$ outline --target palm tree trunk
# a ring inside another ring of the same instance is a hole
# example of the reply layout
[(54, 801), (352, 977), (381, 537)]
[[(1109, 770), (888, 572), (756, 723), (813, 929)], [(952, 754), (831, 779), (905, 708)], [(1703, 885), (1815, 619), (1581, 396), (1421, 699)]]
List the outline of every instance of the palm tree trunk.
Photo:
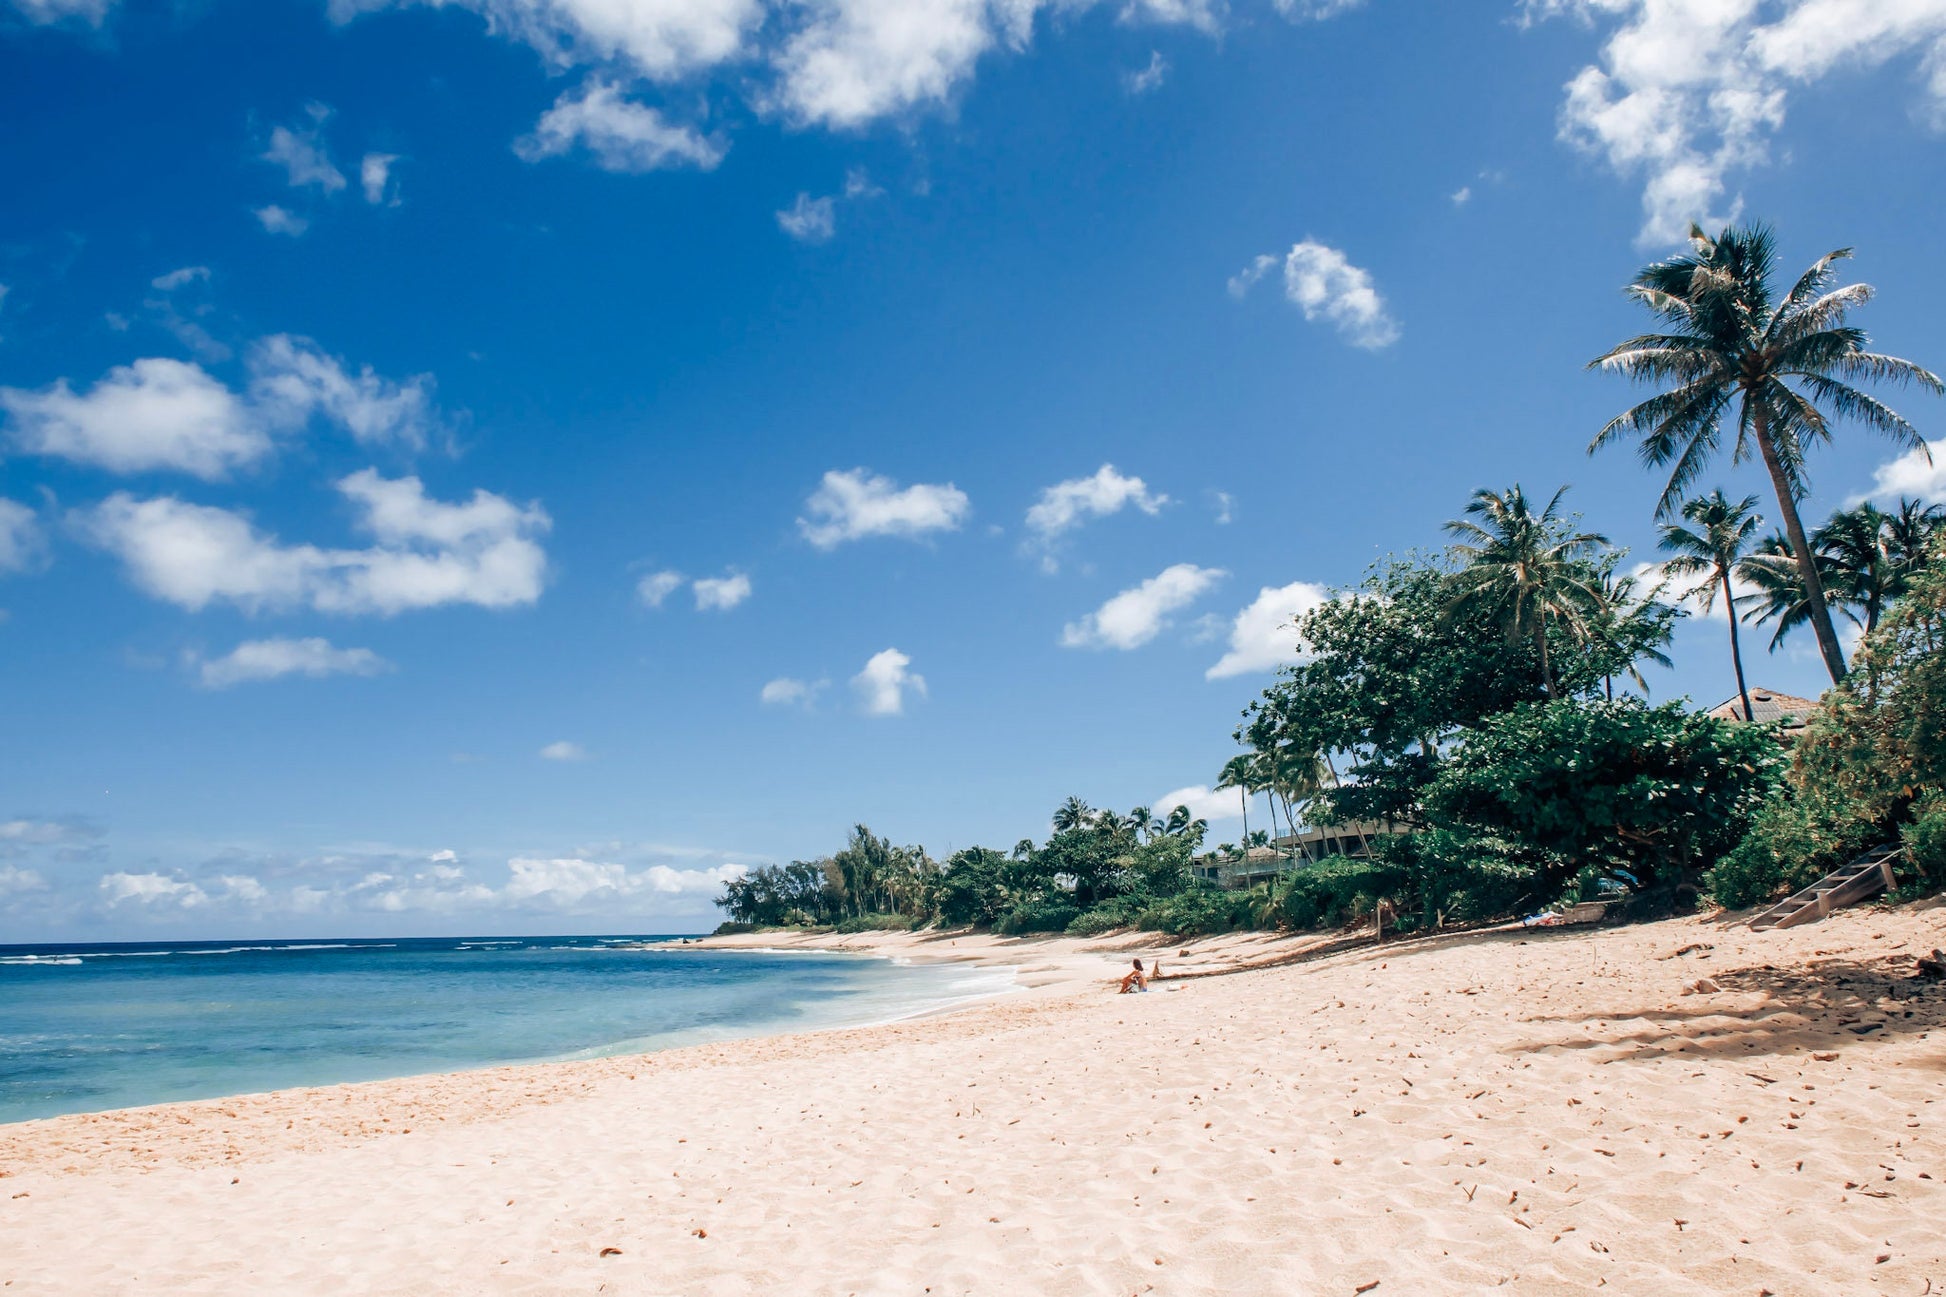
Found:
[(1248, 790), (1239, 784), (1240, 803), (1242, 808), (1243, 828), (1243, 834), (1246, 844), (1249, 838), (1248, 817)]
[(1805, 590), (1810, 617), (1825, 664), (1834, 684), (1842, 683), (1847, 673), (1847, 666), (1835, 630), (1821, 578), (1800, 517), (1790, 483), (1769, 433), (1767, 412), (1760, 403), (1753, 412), (1752, 431), (1758, 443), (1783, 515), (1786, 530)]
[(1540, 659), (1545, 690), (1549, 700), (1557, 699), (1558, 693), (1555, 682), (1546, 637), (1545, 622), (1544, 617), (1537, 621), (1535, 639)]
[(1745, 680), (1743, 665), (1741, 659), (1737, 612), (1734, 602), (1730, 569), (1726, 564), (1718, 568), (1722, 578), (1726, 610), (1728, 617), (1734, 670), (1739, 696), (1742, 702), (1746, 722), (1755, 720)]

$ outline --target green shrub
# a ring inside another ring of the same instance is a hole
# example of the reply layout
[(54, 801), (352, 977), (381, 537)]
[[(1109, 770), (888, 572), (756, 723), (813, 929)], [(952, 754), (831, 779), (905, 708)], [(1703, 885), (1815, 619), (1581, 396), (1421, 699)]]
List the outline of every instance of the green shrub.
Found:
[(1068, 924), (1065, 931), (1068, 935), (1080, 937), (1093, 937), (1133, 925), (1131, 918), (1117, 909), (1101, 907), (1080, 914)]
[(1266, 899), (1264, 893), (1252, 891), (1227, 891), (1198, 880), (1173, 896), (1153, 901), (1142, 910), (1137, 922), (1143, 929), (1183, 936), (1211, 935), (1257, 926)]
[(1903, 828), (1902, 836), (1910, 863), (1928, 892), (1946, 883), (1946, 796), (1935, 795), (1919, 803), (1914, 820)]
[(1731, 910), (1761, 904), (1809, 885), (1885, 837), (1885, 831), (1852, 800), (1830, 793), (1830, 786), (1813, 784), (1808, 793), (1780, 793), (1757, 814), (1743, 840), (1723, 857), (1707, 875), (1706, 885), (1715, 902)]
[(1016, 935), (1063, 932), (1081, 913), (1078, 907), (1064, 899), (1045, 899), (1025, 903), (1016, 907), (1000, 918), (994, 925), (994, 931), (1002, 935)]
[(845, 919), (836, 925), (835, 931), (840, 934), (855, 934), (879, 931), (911, 931), (919, 924), (919, 920), (905, 915), (874, 913)]

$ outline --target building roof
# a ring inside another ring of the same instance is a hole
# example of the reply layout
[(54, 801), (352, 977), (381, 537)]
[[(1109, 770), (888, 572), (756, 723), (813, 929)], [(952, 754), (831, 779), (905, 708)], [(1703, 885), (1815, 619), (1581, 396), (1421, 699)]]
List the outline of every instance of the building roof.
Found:
[[(1783, 722), (1786, 728), (1800, 728), (1817, 706), (1816, 701), (1765, 688), (1751, 687), (1749, 691), (1753, 719), (1758, 723)], [(1707, 711), (1710, 717), (1729, 720), (1745, 720), (1741, 696), (1734, 696)]]

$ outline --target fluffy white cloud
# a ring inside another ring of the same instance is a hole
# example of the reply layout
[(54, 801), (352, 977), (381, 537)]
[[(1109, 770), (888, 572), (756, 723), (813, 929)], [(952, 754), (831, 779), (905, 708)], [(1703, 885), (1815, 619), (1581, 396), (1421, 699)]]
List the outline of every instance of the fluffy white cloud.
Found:
[(1587, 65), (1567, 83), (1560, 129), (1564, 138), (1601, 157), (1619, 173), (1643, 182), (1644, 244), (1678, 240), (1692, 220), (1712, 223), (1735, 216), (1738, 203), (1719, 214), (1731, 173), (1766, 162), (1772, 136), (1783, 124), (1790, 95), (1841, 68), (1873, 69), (1903, 55), (1918, 54), (1925, 86), (1920, 95), (1932, 113), (1946, 113), (1946, 0), (1547, 0), (1526, 0), (1529, 21), (1566, 13), (1613, 26), (1596, 64)]
[(27, 570), (37, 562), (43, 547), (42, 533), (34, 510), (23, 504), (0, 496), (0, 575)]
[(195, 364), (164, 358), (146, 358), (113, 369), (85, 394), (76, 394), (64, 378), (39, 391), (0, 387), (0, 406), (10, 418), (15, 445), (30, 453), (59, 457), (124, 473), (174, 469), (207, 479), (218, 479), (267, 455), (272, 445), (268, 428), (244, 400)]
[(423, 373), (398, 382), (379, 377), (368, 364), (355, 374), (309, 339), (281, 333), (258, 341), (249, 357), (251, 400), (264, 417), (280, 425), (296, 425), (317, 414), (347, 431), (362, 445), (397, 444), (413, 450), (423, 449), (438, 420), (432, 402), (433, 378)]
[(719, 578), (702, 578), (695, 581), (692, 588), (697, 609), (704, 611), (727, 611), (733, 609), (749, 598), (752, 592), (752, 582), (746, 574), (733, 573)]
[(1854, 506), (1866, 498), (1890, 503), (1909, 496), (1930, 504), (1946, 503), (1946, 442), (1930, 443), (1929, 454), (1913, 449), (1875, 469), (1873, 486), (1861, 496), (1848, 502)]
[(684, 584), (686, 579), (681, 573), (673, 570), (663, 570), (644, 575), (638, 582), (636, 588), (637, 596), (645, 606), (659, 609), (667, 598)]
[(540, 749), (539, 754), (542, 758), (550, 761), (569, 762), (586, 760), (588, 755), (584, 748), (575, 743), (563, 740), (551, 743)]
[(1026, 514), (1026, 526), (1043, 546), (1050, 544), (1066, 532), (1093, 518), (1111, 516), (1129, 505), (1153, 517), (1170, 501), (1166, 495), (1150, 492), (1142, 478), (1120, 474), (1111, 464), (1104, 464), (1092, 476), (1064, 481), (1044, 489)]
[(248, 362), (251, 377), (246, 392), (237, 393), (196, 364), (165, 358), (146, 358), (113, 369), (85, 393), (77, 394), (64, 378), (39, 391), (0, 387), (0, 410), (8, 414), (14, 443), (23, 451), (71, 460), (122, 473), (173, 470), (214, 481), (253, 464), (273, 451), (275, 434), (302, 426), (315, 415), (350, 433), (361, 445), (397, 444), (421, 450), (437, 424), (429, 374), (397, 382), (381, 378), (367, 365), (355, 374), (308, 339), (276, 334), (254, 344)]
[(221, 600), (252, 610), (307, 606), (327, 613), (393, 613), (454, 603), (504, 609), (537, 601), (545, 578), (546, 556), (537, 540), (552, 524), (539, 505), (518, 506), (483, 489), (462, 505), (429, 500), (418, 477), (387, 480), (368, 469), (342, 479), (337, 486), (359, 512), (358, 526), (379, 542), (369, 549), (352, 550), (286, 545), (258, 531), (244, 514), (163, 497), (142, 500), (122, 492), (73, 517), (83, 536), (120, 558), (136, 585), (151, 595), (194, 611)]
[[(1352, 345), (1368, 349), (1381, 349), (1397, 341), (1402, 331), (1390, 314), (1368, 271), (1351, 263), (1344, 252), (1308, 239), (1295, 245), (1282, 260), (1285, 296), (1301, 309), (1307, 321), (1326, 320)], [(1257, 257), (1252, 264), (1228, 282), (1231, 294), (1241, 297), (1280, 261), (1268, 254)]]
[(485, 14), (493, 29), (529, 43), (557, 64), (578, 58), (590, 62), (625, 61), (651, 79), (667, 80), (729, 61), (744, 53), (746, 39), (765, 17), (763, 0), (331, 0), (329, 11), (334, 21), (347, 22), (359, 14), (416, 3), (439, 7), (452, 4)]
[(1213, 822), (1240, 819), (1243, 813), (1239, 792), (1233, 789), (1215, 791), (1203, 785), (1194, 785), (1172, 790), (1155, 799), (1151, 804), (1157, 814), (1165, 816), (1179, 806), (1187, 806), (1194, 818), (1207, 820)]
[(889, 648), (874, 655), (851, 683), (859, 698), (862, 709), (869, 715), (885, 716), (898, 715), (903, 712), (908, 693), (923, 697), (928, 693), (924, 677), (910, 671), (911, 658), (895, 648)]
[(956, 530), (970, 513), (970, 499), (953, 485), (918, 484), (902, 489), (894, 480), (859, 469), (826, 472), (817, 491), (807, 500), (807, 516), (797, 519), (801, 532), (816, 547), (827, 550), (847, 541), (876, 536), (920, 537), (934, 532)]
[(809, 681), (781, 676), (768, 682), (762, 688), (760, 697), (763, 704), (787, 706), (798, 705), (809, 707), (815, 700), (818, 694), (830, 684), (827, 680)]
[(516, 903), (543, 900), (554, 906), (571, 907), (593, 898), (616, 900), (639, 896), (645, 893), (715, 895), (727, 881), (743, 876), (743, 866), (727, 865), (704, 869), (680, 870), (661, 864), (633, 870), (622, 864), (576, 859), (540, 859), (517, 857), (509, 861), (509, 879), (499, 898)]
[(368, 648), (337, 648), (321, 637), (275, 638), (242, 642), (228, 655), (199, 663), (200, 682), (207, 688), (222, 689), (241, 683), (265, 681), (291, 675), (319, 678), (335, 675), (373, 676), (393, 669), (391, 664)]
[(399, 200), (395, 192), (390, 192), (392, 164), (398, 160), (398, 155), (375, 152), (367, 152), (362, 159), (360, 166), (360, 179), (362, 191), (366, 202), (373, 205), (386, 204), (396, 206)]
[(1170, 614), (1190, 605), (1228, 574), (1224, 571), (1183, 563), (1169, 567), (1157, 575), (1107, 600), (1098, 610), (1064, 628), (1059, 642), (1065, 647), (1130, 650), (1146, 645), (1171, 624)]
[(346, 179), (331, 160), (321, 138), (321, 125), (330, 113), (323, 105), (312, 104), (310, 114), (314, 124), (307, 128), (294, 129), (280, 125), (273, 129), (268, 148), (261, 156), (264, 161), (283, 168), (292, 188), (315, 187), (330, 195), (346, 187)]
[(788, 39), (774, 59), (781, 81), (776, 95), (791, 117), (799, 121), (849, 129), (926, 103), (940, 104), (970, 74), (976, 60), (1000, 38), (992, 19), (1012, 17), (1016, 43), (1024, 43), (1032, 23), (1033, 3), (992, 7), (987, 0), (812, 0), (809, 21)]
[(250, 209), (266, 232), (297, 237), (306, 232), (309, 226), (309, 220), (277, 204)]
[(530, 162), (569, 153), (578, 146), (585, 148), (604, 170), (636, 173), (688, 165), (711, 171), (721, 162), (728, 146), (685, 125), (669, 121), (656, 109), (629, 101), (617, 83), (593, 76), (577, 90), (564, 92), (539, 120), (533, 132), (515, 143), (516, 154)]
[(207, 904), (210, 898), (203, 888), (193, 882), (156, 873), (141, 873), (115, 872), (103, 876), (98, 883), (99, 890), (110, 907), (132, 902), (142, 906), (190, 909)]
[(1297, 618), (1321, 605), (1331, 596), (1324, 587), (1299, 580), (1283, 587), (1262, 587), (1257, 597), (1234, 617), (1230, 631), (1228, 651), (1205, 674), (1209, 680), (1247, 674), (1269, 672), (1299, 659), (1299, 642), (1293, 623)]
[(808, 192), (800, 192), (791, 207), (776, 212), (775, 217), (780, 228), (793, 239), (806, 243), (821, 243), (830, 240), (835, 232), (834, 198), (828, 196), (813, 198)]

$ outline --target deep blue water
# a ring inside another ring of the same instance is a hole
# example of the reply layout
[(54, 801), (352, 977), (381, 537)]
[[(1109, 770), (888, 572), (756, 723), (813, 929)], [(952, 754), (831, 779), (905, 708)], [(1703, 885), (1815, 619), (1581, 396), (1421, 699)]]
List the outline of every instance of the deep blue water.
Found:
[(1005, 987), (1007, 975), (944, 965), (914, 966), (849, 955), (629, 948), (628, 944), (657, 938), (494, 938), (0, 946), (0, 1121), (506, 1063), (631, 1052), (735, 1036), (887, 1020)]

